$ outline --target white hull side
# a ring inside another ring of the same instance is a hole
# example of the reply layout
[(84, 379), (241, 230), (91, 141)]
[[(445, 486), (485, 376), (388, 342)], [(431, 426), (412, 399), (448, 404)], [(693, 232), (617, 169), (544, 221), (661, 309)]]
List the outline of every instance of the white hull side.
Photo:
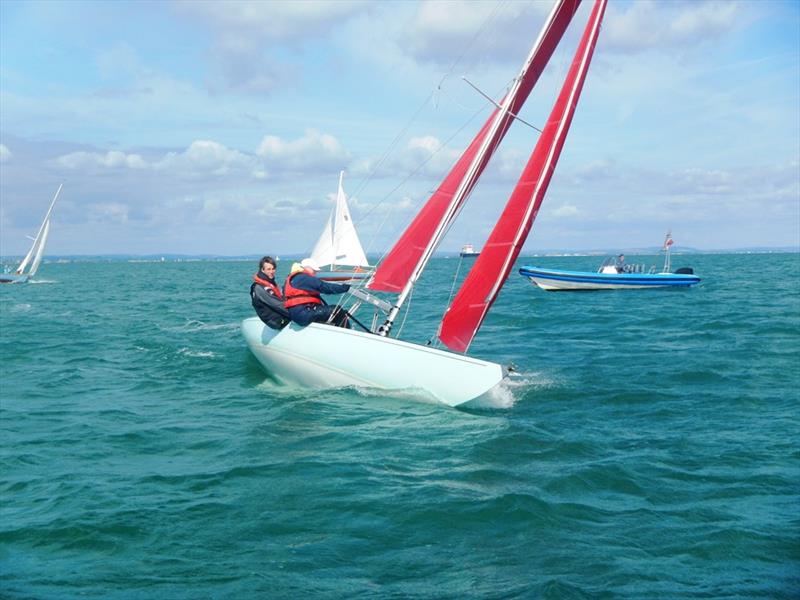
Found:
[(269, 329), (257, 317), (242, 321), (242, 331), (248, 346), (267, 372), (280, 381), (315, 388), (354, 386), (393, 390), (417, 389), (450, 406), (460, 405), (485, 395), (498, 385), (506, 376), (506, 370), (501, 365), (428, 347), (358, 331), (319, 324), (300, 327), (293, 323), (280, 331)]
[(641, 285), (633, 284), (597, 283), (572, 282), (568, 281), (559, 281), (529, 276), (532, 282), (542, 289), (547, 291), (570, 290), (602, 290), (606, 289), (610, 290), (615, 289), (651, 289), (655, 287), (675, 287), (666, 283), (662, 285), (654, 284)]

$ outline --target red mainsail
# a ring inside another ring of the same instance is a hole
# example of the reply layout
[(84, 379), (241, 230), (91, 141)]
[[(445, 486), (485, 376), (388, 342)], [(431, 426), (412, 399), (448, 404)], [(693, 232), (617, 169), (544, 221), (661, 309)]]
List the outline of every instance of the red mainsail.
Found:
[(439, 338), (450, 349), (463, 352), (467, 350), (513, 266), (538, 212), (564, 143), (585, 78), (597, 39), (607, 0), (595, 0), (594, 7), (564, 84), (538, 142), (501, 216), (442, 321)]
[(440, 239), (458, 213), (491, 157), (527, 98), (555, 49), (580, 4), (581, 0), (558, 0), (540, 37), (539, 42), (532, 51), (518, 78), (518, 84), (502, 101), (504, 113), (499, 123), (495, 123), (500, 109), (495, 109), (489, 118), (444, 180), (377, 268), (368, 287), (374, 291), (399, 292), (404, 289), (417, 268), (426, 261), (432, 251), (431, 242), (438, 232)]

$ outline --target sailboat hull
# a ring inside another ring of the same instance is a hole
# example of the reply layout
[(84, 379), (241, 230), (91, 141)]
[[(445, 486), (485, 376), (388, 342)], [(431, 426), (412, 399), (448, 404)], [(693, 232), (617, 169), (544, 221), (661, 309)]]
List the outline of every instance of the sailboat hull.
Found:
[(530, 279), (532, 283), (545, 290), (551, 291), (600, 290), (607, 289), (642, 289), (688, 287), (698, 284), (701, 279), (697, 276), (689, 274), (657, 273), (648, 274), (642, 273), (605, 273), (553, 270), (526, 266), (519, 269), (521, 275)]
[(0, 274), (0, 284), (11, 283), (26, 283), (30, 277), (27, 275), (18, 275), (4, 274)]
[(353, 386), (392, 390), (413, 390), (450, 406), (458, 406), (489, 394), (507, 375), (507, 370), (498, 364), (373, 334), (314, 323), (303, 328), (293, 323), (280, 331), (269, 329), (257, 317), (242, 321), (242, 333), (250, 349), (267, 372), (280, 382), (312, 388), (325, 388)]

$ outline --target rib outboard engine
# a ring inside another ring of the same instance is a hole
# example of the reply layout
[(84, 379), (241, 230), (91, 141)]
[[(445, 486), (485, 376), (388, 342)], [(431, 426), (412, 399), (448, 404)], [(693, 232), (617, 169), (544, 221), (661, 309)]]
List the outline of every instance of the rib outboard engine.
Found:
[(677, 269), (673, 272), (676, 274), (689, 274), (689, 275), (693, 274), (693, 269), (690, 267), (682, 267)]

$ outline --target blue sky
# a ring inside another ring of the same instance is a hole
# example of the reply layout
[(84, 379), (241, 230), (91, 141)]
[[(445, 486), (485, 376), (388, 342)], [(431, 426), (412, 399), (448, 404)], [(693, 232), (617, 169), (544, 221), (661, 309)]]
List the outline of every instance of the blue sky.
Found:
[[(367, 252), (380, 253), (392, 244), (485, 118), (491, 106), (462, 79), (462, 75), (496, 98), (518, 71), (551, 5), (543, 1), (325, 2), (0, 2), (0, 254), (24, 254), (59, 182), (66, 184), (54, 215), (48, 254), (152, 253), (305, 254), (313, 246), (335, 198), (339, 170), (343, 170), (353, 216)], [(800, 246), (800, 3), (793, 1), (610, 1), (593, 61), (566, 145), (525, 252), (657, 246), (670, 228), (678, 245), (708, 250), (750, 246)], [(536, 132), (518, 123), (507, 137), (441, 249), (453, 250), (468, 242), (481, 247), (536, 142)], [(538, 126), (546, 120), (592, 5), (586, 0), (520, 116)]]

